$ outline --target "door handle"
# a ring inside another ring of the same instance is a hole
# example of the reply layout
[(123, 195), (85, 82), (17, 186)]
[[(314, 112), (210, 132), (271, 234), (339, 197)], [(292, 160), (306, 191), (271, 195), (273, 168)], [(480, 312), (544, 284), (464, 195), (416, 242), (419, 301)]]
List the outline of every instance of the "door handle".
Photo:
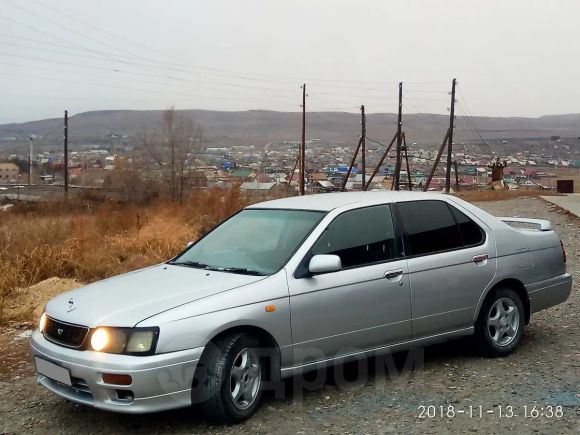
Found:
[(485, 262), (488, 258), (488, 254), (481, 254), (479, 255), (475, 255), (472, 259), (473, 262), (476, 263), (480, 263)]
[(403, 269), (397, 269), (395, 270), (387, 271), (384, 275), (385, 278), (392, 281), (397, 281), (397, 278), (403, 277), (402, 276), (404, 272)]

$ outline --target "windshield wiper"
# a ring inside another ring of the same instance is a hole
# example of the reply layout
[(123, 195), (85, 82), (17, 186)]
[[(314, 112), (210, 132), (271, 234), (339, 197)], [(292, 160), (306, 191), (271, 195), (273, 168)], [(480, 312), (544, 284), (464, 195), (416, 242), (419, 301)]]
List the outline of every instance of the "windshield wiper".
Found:
[(213, 266), (203, 263), (195, 261), (177, 261), (173, 262), (169, 262), (169, 264), (196, 268), (213, 271), (226, 272), (236, 273), (250, 275), (261, 276), (265, 276), (267, 275), (256, 270), (246, 268), (230, 267), (225, 267)]
[(256, 270), (245, 268), (232, 267), (228, 267), (226, 268), (221, 268), (218, 270), (222, 271), (236, 273), (249, 275), (262, 276), (266, 276), (266, 274), (258, 271)]
[(204, 269), (208, 269), (212, 267), (208, 265), (207, 264), (195, 261), (175, 261), (173, 262), (169, 262), (169, 264), (181, 266), (191, 267), (195, 268)]

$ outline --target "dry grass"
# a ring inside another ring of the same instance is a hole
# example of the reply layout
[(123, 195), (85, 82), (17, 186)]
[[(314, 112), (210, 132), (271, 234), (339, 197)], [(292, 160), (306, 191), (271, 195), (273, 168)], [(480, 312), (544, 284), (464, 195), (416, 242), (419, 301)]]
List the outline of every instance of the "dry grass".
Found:
[(23, 289), (51, 277), (71, 278), (83, 282), (89, 282), (167, 260), (183, 249), (187, 242), (198, 238), (200, 234), (237, 211), (248, 202), (240, 196), (238, 189), (209, 191), (195, 194), (184, 204), (180, 206), (170, 202), (159, 202), (146, 207), (131, 206), (108, 203), (97, 206), (60, 206), (56, 204), (41, 204), (3, 213), (0, 222), (0, 321), (32, 319), (4, 315), (4, 307)]
[[(183, 249), (187, 242), (191, 241), (247, 204), (265, 199), (257, 197), (251, 200), (243, 198), (237, 189), (199, 192), (195, 194), (183, 205), (160, 201), (147, 206), (127, 205), (115, 203), (68, 203), (22, 204), (0, 215), (0, 323), (12, 320), (29, 321), (35, 319), (34, 309), (15, 309), (19, 306), (35, 307), (55, 295), (51, 288), (39, 290), (31, 286), (53, 277), (72, 279), (76, 282), (90, 282), (167, 260)], [(505, 200), (519, 197), (554, 194), (544, 191), (466, 191), (456, 195), (469, 201), (484, 201)]]

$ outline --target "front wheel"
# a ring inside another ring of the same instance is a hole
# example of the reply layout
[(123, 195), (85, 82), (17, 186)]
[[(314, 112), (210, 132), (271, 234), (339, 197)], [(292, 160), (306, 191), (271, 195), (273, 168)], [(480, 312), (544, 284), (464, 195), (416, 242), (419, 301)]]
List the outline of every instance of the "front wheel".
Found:
[(248, 418), (253, 414), (259, 403), (262, 391), (262, 382), (264, 378), (264, 368), (259, 353), (259, 342), (254, 338), (246, 333), (229, 335), (212, 343), (199, 368), (201, 372), (197, 378), (197, 387), (201, 401), (200, 405), (205, 415), (211, 420), (222, 423), (235, 423), (240, 422)]
[(523, 334), (525, 313), (522, 301), (518, 294), (513, 290), (509, 288), (499, 288), (491, 295), (486, 300), (481, 309), (475, 328), (475, 337), (480, 353), (486, 356), (493, 357), (501, 357), (509, 355), (519, 343)]

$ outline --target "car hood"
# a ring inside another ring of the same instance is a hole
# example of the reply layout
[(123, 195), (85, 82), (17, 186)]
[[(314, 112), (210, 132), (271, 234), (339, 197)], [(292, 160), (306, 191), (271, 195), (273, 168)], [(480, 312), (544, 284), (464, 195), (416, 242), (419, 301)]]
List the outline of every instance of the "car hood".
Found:
[(154, 315), (185, 304), (264, 279), (264, 276), (254, 276), (220, 272), (166, 264), (162, 264), (100, 281), (62, 294), (51, 300), (46, 307), (46, 312), (49, 316), (62, 321), (91, 327), (102, 326), (116, 326), (131, 327), (143, 320)]

